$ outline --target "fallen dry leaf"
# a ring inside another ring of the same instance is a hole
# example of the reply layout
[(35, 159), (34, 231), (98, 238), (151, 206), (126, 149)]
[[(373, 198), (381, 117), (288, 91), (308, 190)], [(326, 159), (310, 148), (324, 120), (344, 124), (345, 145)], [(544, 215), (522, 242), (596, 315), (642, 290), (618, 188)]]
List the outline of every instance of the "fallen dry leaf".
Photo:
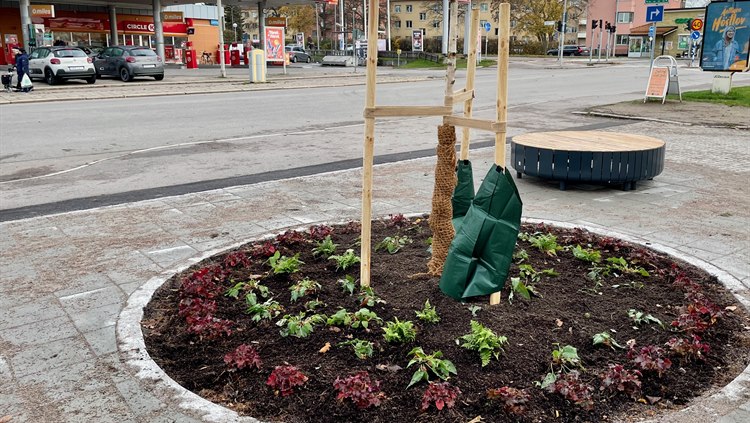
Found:
[(323, 353), (322, 354), (326, 353), (330, 350), (331, 346), (330, 342), (326, 342), (324, 346), (319, 350), (319, 353)]
[(658, 402), (663, 398), (659, 397), (651, 396), (646, 396), (646, 398), (650, 404), (654, 404)]
[(4, 415), (6, 416), (0, 417), (0, 423), (6, 423), (10, 422), (13, 418), (13, 417), (9, 415)]
[(392, 365), (378, 364), (377, 366), (376, 364), (376, 369), (383, 371), (396, 372), (402, 369), (403, 368), (397, 365)]
[(557, 327), (561, 327), (563, 325), (563, 321), (559, 319), (556, 319), (555, 322), (557, 326)]
[(728, 306), (724, 308), (726, 309), (724, 310), (730, 311), (734, 311), (738, 308), (735, 306)]
[(478, 423), (482, 421), (482, 417), (480, 416), (478, 416), (469, 421), (466, 423)]

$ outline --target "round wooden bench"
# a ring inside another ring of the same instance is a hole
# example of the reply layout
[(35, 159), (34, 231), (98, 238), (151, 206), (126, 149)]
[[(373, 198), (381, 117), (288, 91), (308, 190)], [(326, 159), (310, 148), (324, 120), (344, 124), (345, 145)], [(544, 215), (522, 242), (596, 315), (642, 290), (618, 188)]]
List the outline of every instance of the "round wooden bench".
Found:
[(513, 138), (511, 144), (511, 162), (520, 179), (522, 174), (559, 181), (561, 191), (566, 189), (566, 182), (576, 182), (610, 184), (623, 184), (623, 190), (635, 189), (636, 181), (650, 179), (660, 174), (664, 167), (665, 142), (649, 136), (595, 131), (559, 131), (557, 132), (542, 132), (519, 135)]

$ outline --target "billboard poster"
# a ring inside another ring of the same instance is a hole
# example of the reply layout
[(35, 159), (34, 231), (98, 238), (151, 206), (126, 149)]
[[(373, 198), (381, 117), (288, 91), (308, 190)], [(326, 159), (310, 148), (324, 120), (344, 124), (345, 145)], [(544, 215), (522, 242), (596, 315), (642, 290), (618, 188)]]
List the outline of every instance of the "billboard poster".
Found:
[(423, 51), (423, 35), (421, 30), (415, 30), (413, 31), (412, 40), (412, 50), (415, 51)]
[(266, 56), (268, 61), (279, 61), (284, 62), (285, 60), (284, 56), (285, 52), (284, 39), (284, 27), (265, 27)]
[(704, 27), (703, 46), (700, 63), (701, 68), (705, 71), (727, 71), (734, 72), (746, 70), (748, 66), (748, 56), (750, 49), (750, 1), (739, 1), (735, 2), (712, 2), (706, 8), (706, 18)]

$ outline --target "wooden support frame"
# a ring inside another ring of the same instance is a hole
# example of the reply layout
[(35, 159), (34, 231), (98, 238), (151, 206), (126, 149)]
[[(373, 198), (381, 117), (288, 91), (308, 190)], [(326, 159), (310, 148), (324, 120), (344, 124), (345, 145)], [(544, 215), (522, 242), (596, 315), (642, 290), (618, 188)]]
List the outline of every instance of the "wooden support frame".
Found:
[[(456, 67), (457, 17), (457, 0), (450, 0), (450, 20), (451, 24), (446, 76), (446, 86), (443, 106), (375, 106), (377, 59), (377, 25), (370, 25), (368, 32), (366, 83), (366, 98), (364, 112), (363, 173), (362, 199), (360, 285), (366, 287), (371, 285), (371, 247), (372, 193), (375, 131), (375, 117), (386, 117), (443, 116), (443, 123), (463, 127), (460, 155), (461, 160), (468, 160), (470, 129), (476, 129), (495, 133), (495, 163), (506, 169), (507, 98), (508, 48), (509, 44), (510, 6), (507, 2), (500, 5), (499, 24), (497, 87), (496, 120), (487, 120), (472, 118), (472, 108), (475, 95), (474, 87), (476, 68), (476, 46), (479, 18), (479, 12), (477, 8), (471, 10), (470, 44), (467, 68), (466, 87), (454, 92)], [(379, 0), (369, 0), (368, 18), (370, 22), (379, 22)], [(463, 103), (463, 116), (453, 115), (453, 106)], [(500, 292), (490, 295), (490, 305), (497, 305), (500, 301)]]

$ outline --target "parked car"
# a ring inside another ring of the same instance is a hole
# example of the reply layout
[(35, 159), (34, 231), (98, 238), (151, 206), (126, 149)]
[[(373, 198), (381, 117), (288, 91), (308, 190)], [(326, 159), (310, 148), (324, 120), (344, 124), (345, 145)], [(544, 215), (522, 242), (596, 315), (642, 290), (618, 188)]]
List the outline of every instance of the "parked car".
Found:
[(104, 49), (100, 54), (95, 57), (94, 62), (97, 77), (105, 76), (113, 76), (118, 77), (124, 82), (132, 81), (133, 78), (139, 76), (149, 76), (159, 81), (164, 79), (164, 67), (160, 57), (150, 48), (142, 46), (112, 46)]
[(93, 85), (96, 81), (96, 74), (92, 60), (84, 51), (76, 47), (58, 46), (60, 47), (44, 47), (38, 48), (32, 52), (29, 58), (29, 77), (32, 79), (44, 79), (49, 85), (53, 85), (63, 80), (70, 79), (84, 79), (88, 83)]
[(85, 52), (89, 57), (94, 57), (96, 56), (103, 51), (104, 47), (84, 46), (78, 46), (78, 48), (79, 48)]
[(293, 45), (285, 46), (286, 53), (290, 55), (290, 61), (294, 63), (300, 62), (311, 63), (312, 59), (310, 55), (304, 50), (304, 47), (300, 46)]
[[(563, 48), (563, 55), (566, 56), (574, 56), (572, 55), (578, 56), (583, 55), (588, 53), (588, 49), (586, 47), (573, 45), (564, 45)], [(555, 56), (559, 54), (558, 48), (555, 48), (548, 50), (546, 54)]]

